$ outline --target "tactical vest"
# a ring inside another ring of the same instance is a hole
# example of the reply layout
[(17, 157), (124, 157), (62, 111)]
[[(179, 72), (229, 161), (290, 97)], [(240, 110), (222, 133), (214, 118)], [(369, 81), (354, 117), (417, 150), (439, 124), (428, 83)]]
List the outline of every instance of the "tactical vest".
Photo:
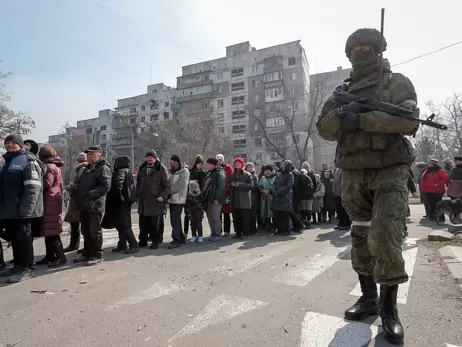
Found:
[[(410, 166), (415, 158), (414, 150), (410, 142), (405, 138), (404, 134), (371, 133), (360, 129), (354, 132), (345, 132), (339, 131), (337, 139), (336, 162), (336, 166), (342, 169), (347, 170), (377, 169), (401, 165), (405, 165)], [(379, 81), (376, 79), (369, 80), (366, 78), (358, 82), (347, 85), (346, 92), (351, 93), (357, 96), (372, 97), (380, 98), (378, 87)], [(390, 84), (393, 77), (392, 73), (385, 73), (382, 84), (382, 100), (386, 102), (390, 102)]]

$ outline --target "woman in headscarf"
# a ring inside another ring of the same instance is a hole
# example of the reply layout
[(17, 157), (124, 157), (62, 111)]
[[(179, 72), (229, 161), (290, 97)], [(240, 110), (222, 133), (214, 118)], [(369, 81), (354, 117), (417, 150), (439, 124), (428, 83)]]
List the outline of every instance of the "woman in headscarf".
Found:
[(321, 181), (320, 175), (319, 174), (315, 174), (316, 183), (316, 187), (315, 191), (313, 195), (314, 199), (313, 203), (312, 216), (312, 224), (319, 224), (319, 223), (322, 219), (321, 212), (322, 214), (323, 204), (323, 198), (325, 193), (325, 189), (324, 185)]

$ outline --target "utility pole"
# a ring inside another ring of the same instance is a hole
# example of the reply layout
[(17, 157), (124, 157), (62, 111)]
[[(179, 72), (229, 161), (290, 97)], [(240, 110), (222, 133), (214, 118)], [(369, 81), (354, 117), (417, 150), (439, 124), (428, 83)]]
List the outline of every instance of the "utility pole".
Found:
[[(131, 136), (131, 158), (132, 168), (132, 172), (135, 171), (135, 145), (134, 136), (134, 132), (136, 129), (136, 124), (130, 124)], [(130, 121), (131, 123), (131, 118)]]

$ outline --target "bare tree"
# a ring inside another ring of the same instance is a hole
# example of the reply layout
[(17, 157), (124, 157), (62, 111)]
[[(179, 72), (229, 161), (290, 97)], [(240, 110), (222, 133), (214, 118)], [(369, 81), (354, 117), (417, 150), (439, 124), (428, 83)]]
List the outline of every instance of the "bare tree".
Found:
[(451, 152), (456, 155), (462, 155), (462, 100), (460, 94), (454, 93), (453, 96), (446, 101), (443, 106), (446, 111), (446, 119), (448, 127), (448, 136), (444, 136), (447, 140), (446, 144)]
[(12, 110), (8, 107), (8, 102), (10, 101), (10, 97), (6, 91), (6, 86), (1, 81), (8, 77), (11, 74), (0, 72), (0, 140), (4, 141), (2, 140), (7, 136), (12, 133), (18, 133), (23, 135), (27, 135), (35, 127), (35, 123), (32, 119), (21, 112), (16, 112)]

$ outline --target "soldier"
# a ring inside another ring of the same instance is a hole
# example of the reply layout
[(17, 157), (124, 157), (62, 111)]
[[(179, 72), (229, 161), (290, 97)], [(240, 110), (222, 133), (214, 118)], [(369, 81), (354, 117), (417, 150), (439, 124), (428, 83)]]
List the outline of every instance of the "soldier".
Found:
[[(317, 124), (318, 131), (325, 140), (337, 141), (336, 161), (335, 166), (343, 170), (341, 195), (343, 205), (352, 220), (352, 266), (359, 276), (362, 293), (361, 298), (351, 307), (345, 311), (345, 318), (352, 320), (358, 320), (380, 313), (385, 338), (393, 343), (401, 343), (404, 338), (403, 327), (398, 316), (397, 303), (398, 285), (408, 281), (402, 251), (404, 238), (408, 198), (407, 180), (409, 167), (415, 158), (413, 147), (404, 135), (414, 133), (419, 125), (415, 122), (397, 117), (378, 110), (361, 113), (362, 104), (355, 102), (342, 106), (336, 103), (333, 94), (324, 106)], [(381, 33), (374, 29), (359, 29), (350, 36), (346, 43), (345, 52), (353, 67), (350, 77), (339, 89), (358, 96), (380, 98), (384, 101), (414, 111), (414, 117), (418, 118), (417, 99), (415, 90), (410, 80), (401, 74), (391, 72), (388, 60), (380, 60)], [(383, 84), (380, 83), (381, 64), (383, 64)], [(380, 301), (378, 298), (376, 282), (380, 284)], [(383, 37), (383, 51), (387, 48)]]

